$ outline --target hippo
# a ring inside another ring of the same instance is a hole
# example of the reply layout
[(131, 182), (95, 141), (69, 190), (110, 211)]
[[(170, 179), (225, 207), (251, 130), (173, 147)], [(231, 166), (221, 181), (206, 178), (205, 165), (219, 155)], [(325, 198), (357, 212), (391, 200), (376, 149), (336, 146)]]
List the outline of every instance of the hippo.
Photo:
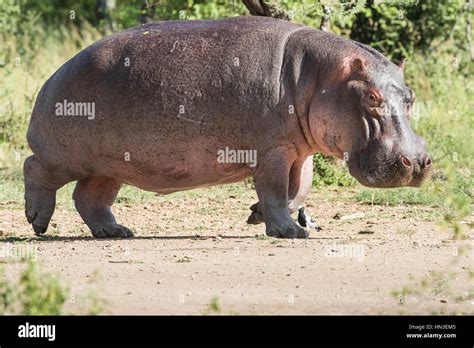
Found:
[(308, 238), (308, 231), (296, 223), (291, 214), (297, 211), (311, 189), (313, 169), (312, 156), (317, 152), (344, 160), (351, 175), (365, 186), (385, 188), (420, 185), (427, 176), (432, 163), (424, 140), (414, 133), (409, 123), (410, 111), (415, 100), (414, 92), (404, 84), (403, 68), (392, 63), (379, 52), (365, 45), (336, 35), (278, 19), (248, 16), (214, 20), (168, 21), (147, 24), (108, 36), (81, 51), (56, 71), (45, 83), (38, 94), (27, 133), (27, 139), (33, 154), (24, 161), (25, 205), (26, 217), (37, 235), (45, 233), (55, 208), (56, 191), (66, 183), (77, 181), (73, 195), (75, 207), (95, 237), (132, 237), (132, 230), (116, 222), (111, 207), (121, 186), (125, 184), (161, 194), (215, 185), (235, 183), (252, 176), (259, 201), (251, 207), (248, 223), (265, 223), (267, 236), (283, 238)]

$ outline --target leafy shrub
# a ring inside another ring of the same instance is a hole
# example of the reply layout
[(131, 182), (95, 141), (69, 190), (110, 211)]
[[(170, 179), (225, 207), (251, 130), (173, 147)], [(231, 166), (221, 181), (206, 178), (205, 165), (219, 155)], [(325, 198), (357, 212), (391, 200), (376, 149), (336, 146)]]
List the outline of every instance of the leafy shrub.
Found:
[(313, 159), (314, 171), (313, 183), (315, 186), (324, 185), (351, 186), (355, 184), (356, 180), (351, 177), (346, 167), (342, 166), (342, 164), (337, 163), (337, 160), (323, 155), (318, 153), (314, 155)]
[(67, 295), (67, 291), (61, 286), (57, 278), (48, 274), (40, 273), (36, 264), (34, 261), (30, 261), (26, 269), (21, 273), (20, 278), (17, 284), (11, 284), (4, 280), (0, 280), (0, 314), (42, 315), (57, 315), (62, 314)]

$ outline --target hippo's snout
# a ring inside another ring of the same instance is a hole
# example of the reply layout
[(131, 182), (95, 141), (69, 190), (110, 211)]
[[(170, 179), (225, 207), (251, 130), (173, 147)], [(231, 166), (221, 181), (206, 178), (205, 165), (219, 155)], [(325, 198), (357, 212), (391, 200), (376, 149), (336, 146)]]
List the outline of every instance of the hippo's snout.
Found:
[(417, 187), (421, 185), (424, 180), (428, 177), (432, 164), (432, 160), (427, 150), (426, 142), (419, 136), (413, 133), (412, 134), (412, 141), (405, 144), (407, 149), (408, 147), (412, 151), (403, 151), (398, 158), (400, 164), (405, 170), (407, 173), (407, 177), (411, 177), (405, 186), (410, 186)]
[(413, 142), (407, 142), (400, 144), (395, 141), (387, 139), (381, 140), (376, 140), (370, 143), (369, 146), (354, 156), (349, 163), (349, 169), (352, 175), (361, 183), (366, 186), (378, 188), (389, 188), (406, 186), (419, 187), (429, 175), (432, 165), (432, 160), (426, 149), (426, 144), (422, 138), (416, 137)]

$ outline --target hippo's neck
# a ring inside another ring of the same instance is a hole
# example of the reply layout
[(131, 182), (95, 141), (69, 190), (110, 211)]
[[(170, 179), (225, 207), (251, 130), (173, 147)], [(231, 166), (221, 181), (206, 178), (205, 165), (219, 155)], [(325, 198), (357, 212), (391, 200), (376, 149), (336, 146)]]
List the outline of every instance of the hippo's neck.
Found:
[(311, 104), (315, 94), (324, 89), (327, 84), (332, 80), (332, 71), (335, 69), (334, 62), (331, 58), (333, 50), (327, 48), (327, 38), (334, 38), (323, 32), (310, 29), (305, 29), (296, 31), (288, 40), (285, 49), (280, 82), (280, 99), (282, 110), (288, 113), (291, 120), (292, 112), (296, 117), (296, 121), (292, 123), (299, 129), (299, 135), (303, 137), (306, 144), (312, 153), (319, 152), (324, 152), (324, 145), (316, 138), (311, 130), (309, 117)]
[[(336, 35), (308, 28), (299, 30), (292, 34), (286, 43), (280, 81), (280, 101), (282, 109), (293, 110), (297, 117), (297, 122), (300, 132), (312, 152), (320, 152), (340, 157), (340, 152), (333, 140), (329, 144), (321, 138), (321, 130), (314, 128), (315, 121), (309, 117), (323, 117), (329, 105), (337, 104), (337, 98), (341, 85), (347, 78), (344, 73), (344, 63), (349, 56), (357, 55), (361, 56), (372, 64), (386, 63), (386, 59), (383, 55), (367, 46), (355, 42)], [(330, 124), (336, 120), (327, 120)], [(326, 120), (317, 124), (326, 124)]]

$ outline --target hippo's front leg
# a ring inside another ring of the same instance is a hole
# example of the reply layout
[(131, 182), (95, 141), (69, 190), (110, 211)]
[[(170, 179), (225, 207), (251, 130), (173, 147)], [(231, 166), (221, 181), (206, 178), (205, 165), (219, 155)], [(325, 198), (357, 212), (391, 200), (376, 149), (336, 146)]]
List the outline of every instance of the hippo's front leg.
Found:
[(291, 217), (288, 207), (288, 195), (289, 177), (290, 169), (297, 156), (289, 151), (286, 145), (273, 149), (260, 158), (254, 175), (256, 189), (259, 199), (259, 209), (261, 209), (266, 226), (266, 235), (279, 238), (308, 238), (307, 232), (296, 224)]
[[(289, 198), (288, 207), (291, 214), (297, 211), (299, 206), (301, 205), (310, 192), (312, 187), (313, 173), (313, 156), (310, 156), (301, 162), (297, 161), (293, 164), (289, 174), (289, 185), (288, 196)], [(250, 207), (251, 213), (247, 221), (250, 224), (258, 224), (264, 222), (262, 211), (258, 201)]]

